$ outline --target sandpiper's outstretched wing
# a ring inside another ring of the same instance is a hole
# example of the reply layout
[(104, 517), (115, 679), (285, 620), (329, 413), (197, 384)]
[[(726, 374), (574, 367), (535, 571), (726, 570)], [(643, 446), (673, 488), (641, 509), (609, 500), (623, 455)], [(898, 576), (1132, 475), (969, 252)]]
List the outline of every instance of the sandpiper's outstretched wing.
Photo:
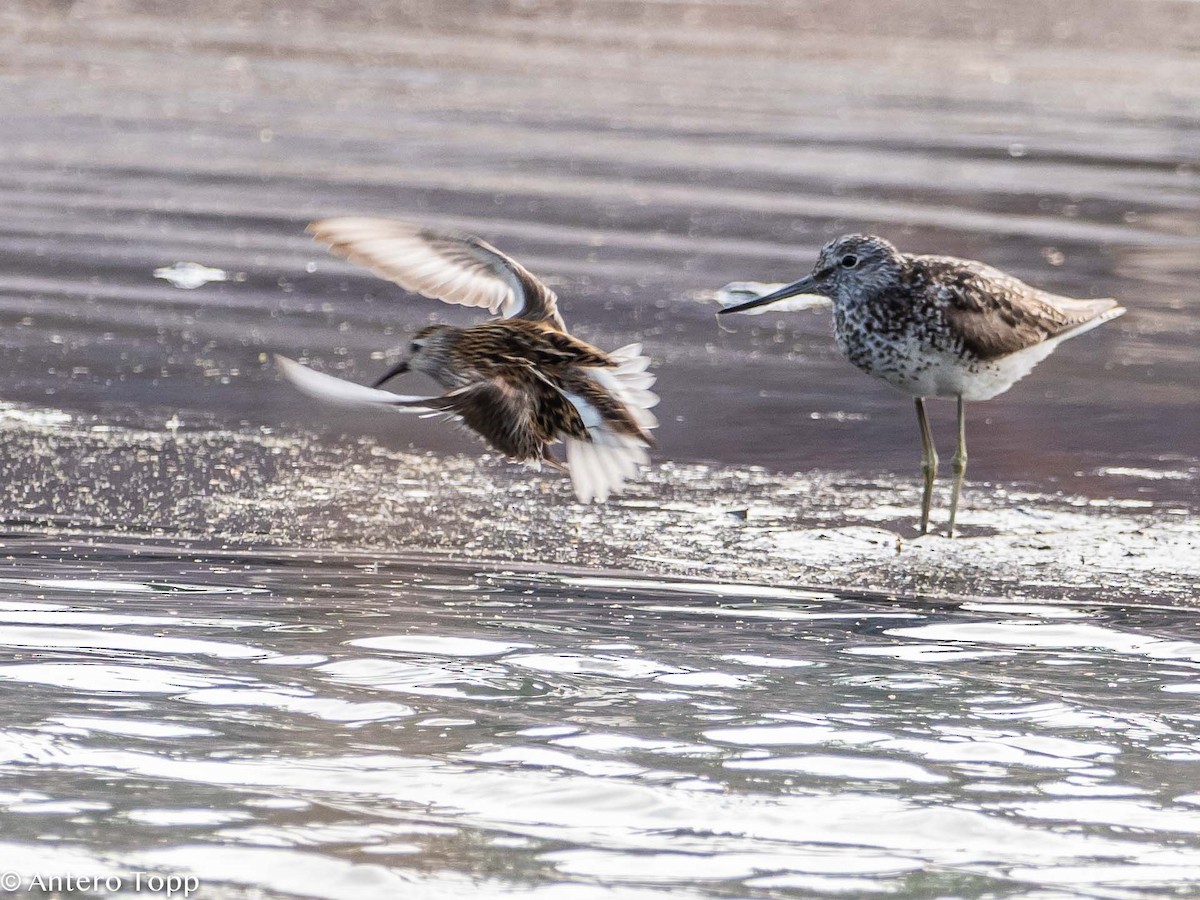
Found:
[(405, 222), (381, 218), (347, 217), (315, 221), (306, 230), (335, 253), (410, 291), (457, 305), (485, 308), (503, 317), (549, 322), (565, 330), (554, 292), (520, 264), (482, 240), (466, 233), (432, 229)]
[(1112, 298), (1077, 299), (1060, 296), (1034, 288), (1003, 272), (978, 262), (945, 257), (918, 257), (934, 275), (938, 288), (938, 299), (943, 304), (948, 323), (961, 338), (966, 351), (980, 360), (996, 359), (1056, 338), (1064, 339), (1123, 314), (1125, 310)]
[(291, 383), (308, 395), (334, 404), (364, 406), (387, 406), (402, 412), (428, 413), (445, 412), (457, 417), (496, 449), (517, 460), (543, 459), (546, 440), (529, 427), (534, 418), (534, 400), (529, 394), (497, 379), (488, 379), (436, 396), (410, 396), (361, 385), (315, 371), (290, 359), (276, 355), (276, 363)]
[(417, 412), (430, 412), (436, 409), (431, 403), (438, 398), (396, 394), (389, 391), (364, 386), (333, 376), (317, 372), (287, 357), (276, 355), (275, 360), (281, 371), (294, 386), (310, 396), (332, 403), (351, 405), (383, 405), (394, 406), (402, 411)]

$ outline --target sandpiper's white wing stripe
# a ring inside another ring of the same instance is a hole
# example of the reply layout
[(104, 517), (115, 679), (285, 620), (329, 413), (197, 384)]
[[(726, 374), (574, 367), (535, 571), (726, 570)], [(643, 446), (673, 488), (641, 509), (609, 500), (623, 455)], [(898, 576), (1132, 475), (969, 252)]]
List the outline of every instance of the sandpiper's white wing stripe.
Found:
[(428, 229), (409, 223), (380, 218), (346, 217), (315, 221), (307, 228), (316, 240), (327, 245), (331, 251), (410, 291), (444, 302), (487, 309), (504, 317), (551, 321), (563, 328), (555, 293), (514, 260), (472, 235)]
[(291, 359), (276, 354), (275, 359), (281, 371), (295, 387), (310, 396), (332, 403), (354, 405), (386, 405), (395, 407), (398, 411), (426, 414), (432, 412), (431, 408), (414, 405), (435, 398), (396, 394), (391, 392), (359, 385), (336, 377), (317, 372)]

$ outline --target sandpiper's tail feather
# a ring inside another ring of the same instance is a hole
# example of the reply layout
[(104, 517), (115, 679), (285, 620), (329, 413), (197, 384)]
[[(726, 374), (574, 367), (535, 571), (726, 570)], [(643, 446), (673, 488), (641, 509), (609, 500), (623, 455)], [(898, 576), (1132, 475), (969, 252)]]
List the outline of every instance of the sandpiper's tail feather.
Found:
[(626, 408), (637, 424), (645, 431), (658, 427), (658, 420), (650, 410), (659, 403), (659, 396), (650, 390), (656, 380), (656, 376), (648, 370), (651, 360), (642, 354), (643, 346), (640, 342), (620, 347), (608, 355), (618, 364), (612, 368), (594, 368), (587, 371), (602, 386), (611, 392)]
[(312, 397), (332, 403), (346, 405), (384, 405), (393, 407), (400, 411), (426, 414), (437, 411), (437, 406), (421, 406), (424, 401), (434, 402), (437, 398), (403, 395), (361, 385), (315, 371), (295, 361), (277, 354), (274, 359), (281, 371), (296, 388)]
[(566, 438), (568, 466), (577, 496), (581, 502), (604, 501), (612, 494), (620, 491), (649, 461), (648, 449), (652, 441), (646, 432), (659, 424), (651, 410), (660, 400), (650, 389), (657, 379), (648, 370), (650, 359), (642, 355), (642, 344), (630, 344), (608, 355), (618, 364), (610, 368), (589, 368), (587, 372), (597, 384), (619, 401), (637, 429), (632, 429), (627, 420), (605, 414), (598, 406), (581, 394), (570, 391), (563, 392), (581, 414), (589, 439)]

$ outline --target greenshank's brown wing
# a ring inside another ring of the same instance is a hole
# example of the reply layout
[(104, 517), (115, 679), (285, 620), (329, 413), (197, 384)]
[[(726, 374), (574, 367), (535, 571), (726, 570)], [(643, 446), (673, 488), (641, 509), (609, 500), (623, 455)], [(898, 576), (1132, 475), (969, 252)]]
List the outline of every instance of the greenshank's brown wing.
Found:
[(337, 255), (362, 266), (412, 292), (457, 305), (484, 308), (503, 317), (548, 322), (565, 331), (554, 292), (515, 260), (473, 235), (455, 231), (434, 229), (396, 220), (364, 217), (348, 217), (319, 220), (310, 224), (307, 231)]
[(1112, 298), (1077, 299), (1060, 296), (1030, 286), (1016, 278), (982, 263), (948, 257), (926, 257), (918, 258), (937, 289), (934, 294), (943, 307), (947, 323), (961, 340), (964, 350), (976, 358), (985, 361), (1000, 358), (1054, 338), (1065, 337), (1084, 326), (1121, 315), (1124, 311)]

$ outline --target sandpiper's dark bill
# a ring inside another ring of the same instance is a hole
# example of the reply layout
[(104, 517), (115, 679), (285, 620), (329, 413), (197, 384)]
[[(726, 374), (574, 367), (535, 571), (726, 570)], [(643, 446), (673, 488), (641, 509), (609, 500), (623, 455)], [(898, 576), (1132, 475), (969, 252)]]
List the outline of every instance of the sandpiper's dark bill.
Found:
[(815, 295), (828, 299), (833, 308), (835, 341), (843, 354), (857, 367), (914, 397), (923, 446), (922, 469), (924, 479), (920, 531), (926, 534), (938, 461), (925, 409), (926, 398), (954, 398), (957, 403), (958, 444), (954, 458), (949, 533), (954, 534), (959, 498), (967, 461), (964, 402), (991, 399), (1008, 389), (1064, 342), (1126, 312), (1114, 299), (1075, 299), (1047, 293), (983, 263), (942, 256), (920, 256), (901, 253), (889, 241), (870, 235), (851, 234), (835, 239), (822, 248), (811, 274), (767, 294), (723, 308), (720, 313), (761, 311)]
[[(650, 389), (656, 380), (638, 343), (607, 353), (571, 335), (566, 329), (553, 291), (517, 262), (474, 236), (385, 219), (351, 217), (315, 221), (307, 230), (334, 252), (413, 292), (450, 303), (487, 309), (502, 318), (466, 328), (434, 324), (415, 333), (405, 358), (367, 387), (319, 373), (285, 357), (277, 357), (282, 372), (298, 389), (328, 402), (389, 407), (401, 412), (444, 413), (456, 419), (512, 460), (564, 468), (550, 453), (550, 447), (560, 441), (566, 444), (566, 463), (577, 497), (583, 502), (604, 501), (648, 464), (658, 398)], [(380, 386), (409, 371), (424, 372), (444, 388), (446, 393), (430, 397), (394, 394)]]

